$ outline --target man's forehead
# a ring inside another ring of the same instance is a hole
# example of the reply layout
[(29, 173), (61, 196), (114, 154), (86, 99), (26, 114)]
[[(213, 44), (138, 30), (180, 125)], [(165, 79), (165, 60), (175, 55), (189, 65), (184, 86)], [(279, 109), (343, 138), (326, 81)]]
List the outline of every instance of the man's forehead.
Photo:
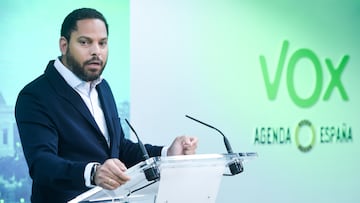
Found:
[(76, 24), (76, 30), (73, 31), (78, 35), (87, 35), (92, 34), (101, 35), (105, 38), (107, 38), (107, 32), (105, 24), (102, 20), (98, 19), (81, 19), (83, 20), (78, 20)]

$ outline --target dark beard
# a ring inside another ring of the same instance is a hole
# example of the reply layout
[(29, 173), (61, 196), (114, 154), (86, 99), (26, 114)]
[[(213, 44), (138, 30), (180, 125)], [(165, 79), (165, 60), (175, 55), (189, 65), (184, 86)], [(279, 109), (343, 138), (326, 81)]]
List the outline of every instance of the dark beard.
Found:
[[(91, 59), (86, 61), (82, 64), (81, 64), (74, 58), (69, 49), (68, 49), (66, 54), (65, 56), (67, 64), (72, 72), (78, 77), (83, 80), (88, 82), (89, 81), (93, 81), (99, 78), (103, 71), (105, 67), (106, 63), (105, 63), (96, 56), (92, 57)], [(97, 74), (94, 73), (89, 71), (87, 72), (84, 67), (86, 65), (90, 63), (94, 60), (101, 61), (101, 65), (102, 67), (101, 71)]]

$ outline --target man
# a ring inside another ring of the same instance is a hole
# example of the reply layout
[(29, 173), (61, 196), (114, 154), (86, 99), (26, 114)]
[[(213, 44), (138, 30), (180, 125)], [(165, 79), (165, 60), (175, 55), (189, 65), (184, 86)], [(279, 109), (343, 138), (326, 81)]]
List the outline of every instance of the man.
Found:
[[(101, 76), (107, 61), (108, 51), (108, 25), (103, 15), (94, 9), (84, 8), (72, 11), (64, 20), (61, 30), (61, 36), (59, 42), (61, 56), (54, 60), (50, 61), (44, 73), (26, 86), (19, 94), (15, 109), (15, 114), (22, 144), (29, 169), (30, 176), (33, 180), (31, 202), (66, 202), (92, 187), (97, 185), (107, 189), (114, 189), (127, 182), (131, 178), (126, 175), (126, 169), (141, 161), (143, 157), (138, 145), (125, 138), (121, 127), (116, 105), (109, 85)], [(197, 146), (197, 138), (193, 137), (182, 136), (176, 138), (169, 148), (146, 144), (146, 148), (150, 156), (194, 154)]]

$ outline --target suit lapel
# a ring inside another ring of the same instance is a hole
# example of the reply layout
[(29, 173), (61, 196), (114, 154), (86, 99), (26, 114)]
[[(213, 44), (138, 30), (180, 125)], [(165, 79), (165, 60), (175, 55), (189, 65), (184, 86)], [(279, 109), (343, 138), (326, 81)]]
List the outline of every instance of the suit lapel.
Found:
[(86, 105), (83, 101), (80, 95), (72, 88), (68, 85), (64, 79), (57, 71), (54, 66), (54, 61), (50, 61), (45, 71), (45, 75), (48, 79), (50, 84), (53, 86), (57, 94), (61, 96), (64, 99), (73, 105), (79, 112), (94, 128), (100, 135), (102, 135), (101, 131)]
[(103, 81), (101, 83), (97, 85), (96, 89), (97, 89), (100, 101), (108, 129), (108, 133), (110, 141), (110, 147), (111, 149), (115, 148), (112, 146), (116, 143), (114, 140), (115, 131), (114, 127), (112, 110), (110, 109), (114, 106), (110, 104), (113, 100), (113, 98), (109, 90), (110, 90), (108, 86), (105, 83), (107, 82)]
[(98, 92), (100, 100), (106, 121), (108, 129), (110, 141), (110, 156), (114, 158), (118, 158), (119, 157), (119, 153), (121, 138), (123, 138), (123, 133), (121, 128), (120, 119), (118, 115), (117, 109), (114, 98), (112, 94), (111, 89), (108, 84), (104, 79), (97, 87)]

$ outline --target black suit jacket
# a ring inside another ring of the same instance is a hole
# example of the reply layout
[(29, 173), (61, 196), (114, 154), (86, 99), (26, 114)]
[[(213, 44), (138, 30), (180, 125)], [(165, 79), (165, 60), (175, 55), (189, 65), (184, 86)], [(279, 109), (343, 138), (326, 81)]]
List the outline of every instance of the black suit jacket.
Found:
[[(84, 174), (85, 166), (90, 162), (98, 162), (102, 163), (108, 158), (118, 158), (129, 167), (141, 161), (143, 156), (138, 145), (125, 138), (121, 127), (116, 105), (109, 84), (104, 80), (96, 86), (108, 128), (110, 140), (109, 148), (101, 132), (89, 110), (78, 93), (70, 87), (54, 67), (54, 61), (50, 61), (44, 73), (22, 89), (18, 97), (15, 109), (15, 114), (20, 136), (30, 175), (33, 180), (31, 202), (66, 202), (89, 189), (85, 185)], [(145, 145), (150, 156), (160, 156), (162, 147)]]

